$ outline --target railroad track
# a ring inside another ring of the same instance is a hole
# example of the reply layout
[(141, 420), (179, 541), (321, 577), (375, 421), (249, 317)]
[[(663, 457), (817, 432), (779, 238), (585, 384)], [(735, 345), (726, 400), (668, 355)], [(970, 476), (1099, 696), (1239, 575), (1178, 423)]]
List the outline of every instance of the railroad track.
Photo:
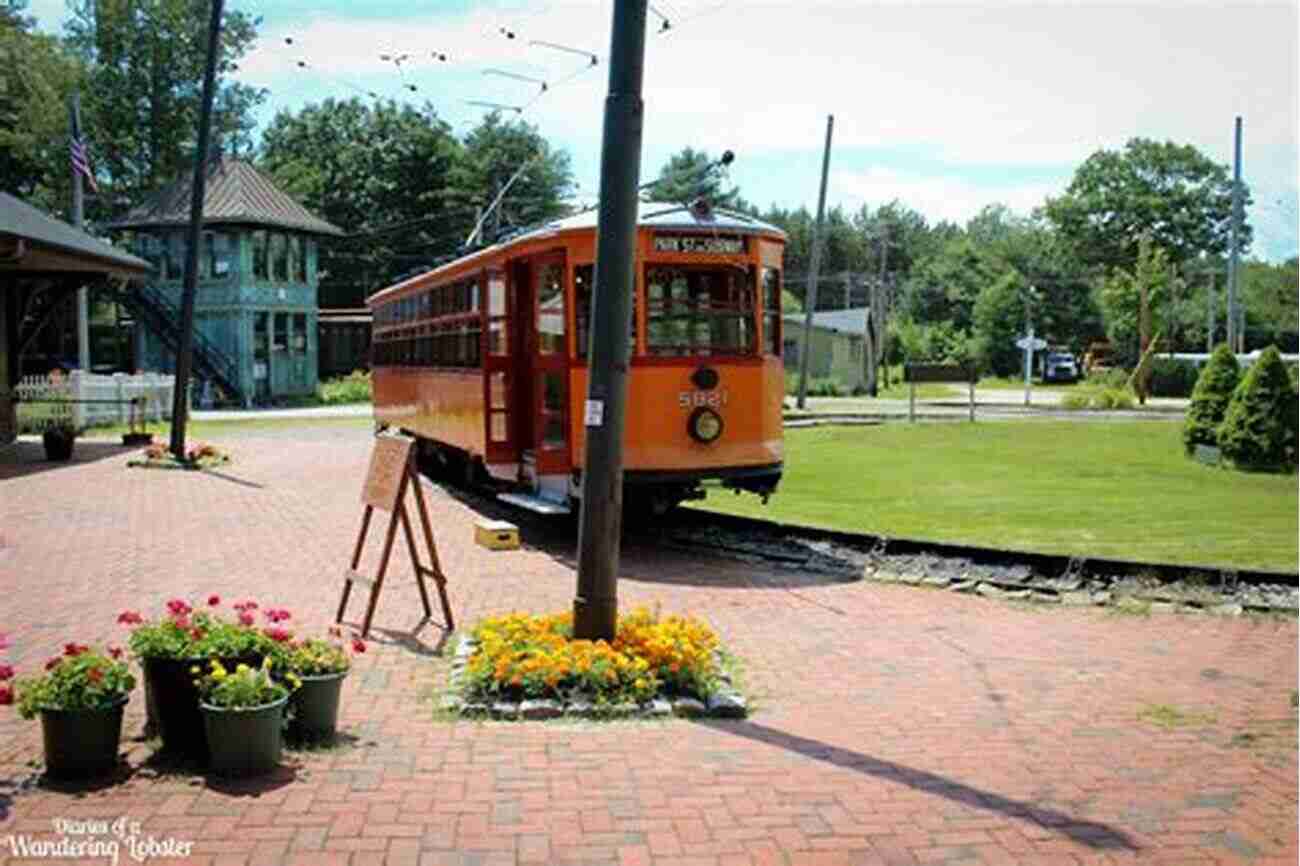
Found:
[(1139, 604), (1159, 609), (1213, 610), (1225, 613), (1250, 611), (1296, 613), (1300, 610), (1300, 575), (1292, 572), (1144, 562), (1101, 557), (1082, 557), (1011, 550), (811, 528), (693, 509), (679, 509), (672, 521), (657, 529), (661, 543), (682, 550), (708, 552), (718, 556), (770, 563), (773, 567), (822, 573), (848, 580), (864, 579), (927, 586), (1015, 600), (1084, 605)]
[[(1147, 562), (1029, 552), (806, 527), (681, 507), (659, 525), (627, 529), (627, 542), (660, 546), (697, 555), (760, 563), (776, 569), (818, 574), (848, 582), (863, 579), (931, 587), (997, 598), (1055, 604), (1104, 606), (1134, 604), (1155, 609), (1219, 612), (1223, 613), (1268, 612), (1295, 615), (1300, 611), (1300, 575), (1292, 572)], [(500, 503), (489, 491), (442, 484), (444, 491), (484, 515), (516, 523), (527, 537), (548, 546), (576, 543), (576, 519), (549, 518)]]

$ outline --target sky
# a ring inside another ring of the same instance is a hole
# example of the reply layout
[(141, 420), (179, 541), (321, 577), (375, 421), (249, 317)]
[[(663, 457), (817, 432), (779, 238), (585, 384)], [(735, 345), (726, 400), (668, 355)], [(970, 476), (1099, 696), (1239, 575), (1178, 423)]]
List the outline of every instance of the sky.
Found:
[[(1065, 189), (1077, 165), (1098, 149), (1118, 150), (1134, 136), (1194, 145), (1213, 160), (1232, 168), (1234, 117), (1243, 118), (1243, 175), (1256, 201), (1247, 214), (1256, 231), (1252, 255), (1278, 261), (1297, 254), (1298, 22), (1296, 2), (1018, 2), (654, 0), (646, 46), (642, 180), (652, 179), (671, 155), (684, 147), (737, 154), (728, 177), (756, 205), (816, 208), (828, 114), (835, 116), (826, 204), (851, 211), (897, 199), (934, 220), (965, 221), (989, 204), (1001, 203), (1025, 215)], [(271, 91), (259, 122), (329, 97), (378, 96), (420, 104), (426, 101), (462, 135), (487, 111), (472, 100), (523, 107), (522, 116), (571, 157), (580, 198), (593, 202), (597, 192), (612, 13), (611, 0), (448, 2), (413, 0), (226, 0), (227, 7), (261, 18), (259, 42), (241, 62), (236, 79)], [(29, 11), (46, 31), (60, 30), (66, 0), (31, 0)]]

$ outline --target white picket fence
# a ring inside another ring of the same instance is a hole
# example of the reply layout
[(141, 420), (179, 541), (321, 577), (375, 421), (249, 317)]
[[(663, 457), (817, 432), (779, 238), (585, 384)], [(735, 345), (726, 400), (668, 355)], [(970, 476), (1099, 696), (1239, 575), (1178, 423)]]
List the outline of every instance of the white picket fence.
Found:
[(78, 430), (100, 425), (127, 424), (131, 418), (131, 401), (138, 398), (137, 411), (139, 420), (160, 422), (171, 417), (174, 376), (154, 373), (100, 375), (74, 371), (65, 376), (28, 376), (21, 378), (14, 392), (17, 401), (18, 430), (37, 432), (56, 426), (72, 426)]

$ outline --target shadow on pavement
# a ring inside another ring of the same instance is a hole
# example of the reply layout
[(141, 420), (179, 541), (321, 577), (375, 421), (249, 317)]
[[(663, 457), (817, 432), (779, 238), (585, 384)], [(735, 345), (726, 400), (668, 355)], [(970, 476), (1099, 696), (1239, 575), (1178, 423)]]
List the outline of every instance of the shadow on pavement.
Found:
[(748, 720), (730, 721), (700, 719), (697, 723), (717, 730), (763, 743), (840, 767), (899, 784), (975, 808), (1038, 823), (1079, 843), (1094, 849), (1138, 851), (1140, 847), (1124, 832), (1101, 823), (1083, 820), (1053, 809), (1005, 797), (994, 792), (982, 790), (938, 774), (910, 767), (774, 729)]
[(45, 472), (71, 468), (78, 465), (125, 455), (140, 449), (105, 440), (93, 440), (79, 439), (75, 442), (71, 459), (67, 461), (46, 461), (43, 445), (40, 440), (20, 439), (6, 448), (0, 449), (0, 481), (25, 477)]

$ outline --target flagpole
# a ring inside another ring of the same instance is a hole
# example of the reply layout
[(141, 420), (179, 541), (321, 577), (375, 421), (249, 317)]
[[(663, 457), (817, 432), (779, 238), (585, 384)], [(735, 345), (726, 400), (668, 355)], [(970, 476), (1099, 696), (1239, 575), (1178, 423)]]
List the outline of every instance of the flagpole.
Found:
[[(84, 283), (77, 291), (76, 297), (78, 348), (78, 368), (86, 374), (90, 371), (89, 325), (88, 319), (89, 311), (88, 288)], [(72, 224), (76, 229), (81, 230), (84, 222), (84, 197), (82, 172), (73, 165), (72, 170)], [(72, 94), (72, 133), (75, 137), (80, 138), (80, 95), (79, 90)]]

